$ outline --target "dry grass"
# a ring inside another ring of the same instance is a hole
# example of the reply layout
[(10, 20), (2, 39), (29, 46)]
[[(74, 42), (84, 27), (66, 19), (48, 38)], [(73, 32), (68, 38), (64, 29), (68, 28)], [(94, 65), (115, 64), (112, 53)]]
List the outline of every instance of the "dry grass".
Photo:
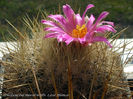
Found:
[[(59, 43), (54, 39), (42, 39), (45, 34), (43, 30), (43, 25), (39, 22), (38, 22), (36, 18), (32, 21), (28, 18), (24, 18), (25, 24), (30, 32), (32, 33), (32, 38), (31, 40), (27, 34), (27, 31), (21, 32), (14, 27), (16, 31), (19, 35), (19, 39), (17, 40), (17, 44), (14, 44), (15, 50), (11, 52), (11, 49), (8, 49), (10, 53), (9, 55), (5, 55), (5, 60), (2, 61), (4, 68), (4, 76), (3, 95), (4, 98), (7, 95), (28, 95), (32, 94), (32, 96), (20, 96), (19, 99), (23, 98), (24, 99), (38, 99), (53, 98), (48, 95), (55, 94), (54, 98), (58, 99), (59, 99), (61, 94), (65, 94), (66, 96), (62, 98), (71, 99), (128, 99), (127, 95), (131, 94), (130, 93), (123, 71), (123, 67), (128, 61), (127, 59), (123, 65), (121, 59), (121, 55), (125, 50), (127, 45), (131, 43), (127, 42), (123, 42), (123, 45), (117, 50), (123, 50), (118, 53), (114, 46), (111, 50), (108, 46), (103, 43), (95, 43), (90, 46), (83, 46), (76, 42), (74, 42), (67, 46), (65, 43)], [(112, 37), (112, 43), (114, 43), (119, 36), (121, 32)], [(19, 98), (15, 97), (7, 96), (8, 99), (13, 98)], [(111, 33), (108, 33), (108, 38)], [(131, 50), (133, 49), (128, 49)]]

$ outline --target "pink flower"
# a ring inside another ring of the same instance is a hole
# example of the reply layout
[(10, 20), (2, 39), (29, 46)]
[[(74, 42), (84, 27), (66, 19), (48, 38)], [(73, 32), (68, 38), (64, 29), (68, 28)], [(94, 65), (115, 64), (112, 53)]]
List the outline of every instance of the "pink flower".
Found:
[(113, 28), (114, 24), (113, 22), (106, 21), (102, 21), (109, 13), (105, 11), (101, 13), (97, 19), (96, 21), (95, 18), (92, 13), (89, 18), (88, 16), (85, 17), (87, 10), (95, 6), (91, 4), (90, 4), (87, 6), (81, 18), (80, 14), (75, 14), (71, 7), (67, 4), (63, 6), (63, 11), (66, 17), (63, 16), (59, 14), (55, 15), (49, 15), (48, 17), (54, 20), (55, 21), (42, 20), (42, 23), (46, 25), (49, 25), (50, 27), (45, 28), (45, 31), (48, 31), (49, 33), (45, 35), (45, 38), (58, 38), (56, 39), (60, 42), (64, 42), (68, 45), (69, 44), (73, 41), (76, 41), (81, 43), (82, 44), (91, 44), (95, 42), (99, 42), (103, 41), (104, 42), (111, 47), (111, 46), (107, 39), (103, 36), (98, 36), (95, 34), (104, 34), (108, 31), (112, 32), (116, 32), (117, 31)]

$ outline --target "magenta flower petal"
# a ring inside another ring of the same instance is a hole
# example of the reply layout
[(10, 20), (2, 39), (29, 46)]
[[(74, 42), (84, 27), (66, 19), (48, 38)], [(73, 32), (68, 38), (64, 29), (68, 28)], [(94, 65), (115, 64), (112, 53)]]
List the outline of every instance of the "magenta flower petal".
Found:
[(100, 24), (104, 24), (104, 23), (114, 26), (114, 22), (107, 21), (104, 21), (100, 22)]
[(87, 23), (86, 28), (87, 26), (88, 31), (89, 31), (92, 25), (95, 20), (95, 18), (91, 13), (91, 15), (88, 22)]
[(82, 16), (82, 19), (84, 19), (85, 15), (88, 10), (89, 9), (95, 6), (93, 4), (89, 4), (86, 8)]
[(63, 35), (58, 35), (57, 39), (59, 43), (60, 42), (65, 41), (63, 39)]
[(64, 26), (65, 31), (69, 32), (68, 33), (73, 30), (74, 27), (72, 23), (70, 22), (66, 22), (66, 19), (61, 15), (49, 15), (48, 17), (58, 22), (60, 22), (58, 23), (62, 25), (63, 28)]
[(60, 34), (58, 33), (50, 33), (46, 34), (44, 38), (55, 38)]
[(93, 40), (93, 42), (104, 42), (109, 46), (110, 46), (111, 49), (113, 47), (111, 45), (105, 37), (95, 37)]
[(75, 24), (75, 20), (74, 16), (75, 18), (75, 14), (71, 7), (67, 4), (63, 6), (63, 11), (66, 17), (66, 19), (65, 30), (68, 32), (72, 31), (75, 27), (76, 28)]
[(81, 24), (82, 20), (81, 16), (79, 15), (81, 14), (76, 14), (75, 17), (75, 23), (76, 25)]
[(97, 32), (104, 33), (107, 31), (110, 31), (115, 33), (116, 31), (112, 26), (108, 25), (101, 25), (103, 26), (99, 26), (96, 30)]
[(61, 15), (49, 15), (48, 17), (58, 22), (62, 25), (64, 26), (66, 22), (65, 18)]
[(43, 30), (51, 32), (55, 32), (66, 33), (61, 29), (56, 27), (52, 28), (54, 27), (50, 27), (46, 28)]
[(91, 34), (94, 32), (88, 32), (85, 37), (86, 41), (92, 40), (93, 36)]
[(81, 44), (84, 44), (86, 40), (84, 39), (86, 38), (80, 38), (78, 39)]
[(75, 13), (74, 12), (71, 7), (67, 4), (63, 6), (63, 11), (65, 15), (69, 22), (73, 22)]
[(82, 25), (84, 23), (85, 19), (85, 15), (88, 10), (89, 9), (95, 6), (93, 4), (89, 4), (86, 8), (82, 16)]
[(101, 13), (98, 18), (95, 24), (97, 25), (99, 21), (100, 22), (102, 19), (106, 18), (106, 16), (110, 13), (106, 11), (105, 11)]
[(67, 44), (68, 45), (75, 39), (71, 37), (69, 38), (64, 42)]
[(41, 22), (46, 25), (52, 26), (55, 27), (61, 28), (61, 26), (60, 26), (56, 23), (51, 21), (43, 20)]
[(106, 17), (109, 13), (106, 11), (105, 11), (101, 13), (95, 23), (90, 31), (91, 31), (91, 35), (94, 35), (95, 32), (92, 32), (96, 30), (98, 25), (100, 25), (100, 21)]

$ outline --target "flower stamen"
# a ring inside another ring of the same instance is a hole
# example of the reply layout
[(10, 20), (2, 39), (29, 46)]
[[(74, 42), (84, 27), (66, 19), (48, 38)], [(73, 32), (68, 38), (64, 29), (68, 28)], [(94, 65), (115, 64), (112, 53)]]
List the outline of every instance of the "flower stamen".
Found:
[(76, 30), (75, 28), (72, 32), (72, 37), (77, 38), (82, 38), (86, 35), (87, 31), (87, 29), (85, 25), (85, 24), (81, 26), (80, 25), (76, 25)]

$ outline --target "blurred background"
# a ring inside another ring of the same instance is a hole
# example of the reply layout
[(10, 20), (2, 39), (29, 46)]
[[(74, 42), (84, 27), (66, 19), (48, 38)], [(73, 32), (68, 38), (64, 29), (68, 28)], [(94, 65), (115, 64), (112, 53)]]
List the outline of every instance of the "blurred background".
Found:
[[(83, 12), (88, 4), (91, 3), (95, 5), (95, 8), (93, 8), (86, 13), (89, 15), (92, 13), (97, 17), (103, 11), (109, 11), (110, 13), (106, 19), (106, 20), (113, 21), (115, 22), (116, 28), (118, 32), (123, 29), (127, 27), (128, 27), (126, 31), (122, 34), (120, 38), (124, 38), (124, 37), (128, 38), (132, 38), (133, 36), (133, 0), (0, 0), (0, 41), (3, 41), (3, 36), (9, 37), (9, 32), (7, 31), (13, 31), (13, 30), (10, 25), (5, 21), (8, 20), (16, 27), (21, 30), (23, 30), (22, 19), (28, 14), (31, 19), (34, 17), (40, 12), (43, 12), (48, 14), (52, 13), (53, 14), (58, 13), (62, 13), (62, 5), (67, 3), (71, 5), (71, 7), (75, 10), (75, 14), (76, 13), (80, 12), (81, 16)], [(41, 16), (40, 16), (39, 20), (40, 21), (41, 20)]]

